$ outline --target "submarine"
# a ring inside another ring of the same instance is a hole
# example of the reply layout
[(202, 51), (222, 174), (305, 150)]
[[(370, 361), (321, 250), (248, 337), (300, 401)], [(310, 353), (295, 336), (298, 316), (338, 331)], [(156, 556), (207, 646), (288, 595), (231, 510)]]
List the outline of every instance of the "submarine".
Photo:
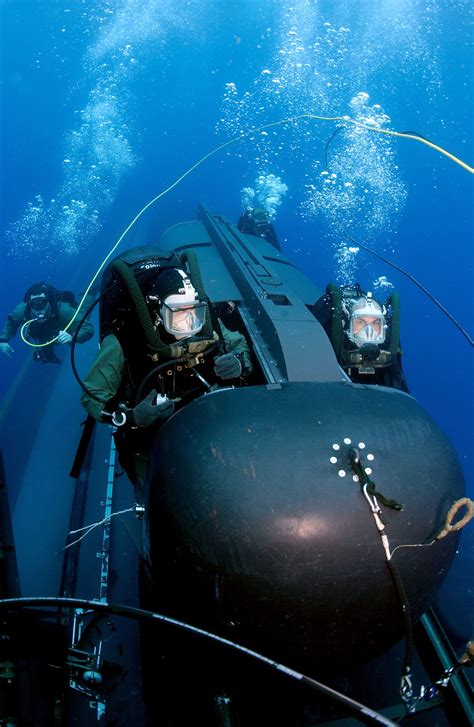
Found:
[[(402, 673), (402, 699), (390, 715), (400, 719), (408, 713), (414, 724), (427, 724), (420, 715), (431, 705), (409, 694), (413, 672), (431, 683), (433, 669), (448, 676), (445, 693), (433, 691), (434, 706), (466, 726), (472, 719), (472, 690), (431, 607), (459, 546), (459, 528), (470, 518), (462, 471), (451, 442), (413, 396), (395, 388), (353, 382), (338, 363), (330, 340), (312, 310), (322, 291), (284, 255), (276, 242), (240, 231), (231, 221), (200, 206), (196, 219), (166, 229), (155, 246), (133, 248), (118, 257), (134, 271), (161, 254), (196, 259), (208, 303), (232, 311), (228, 325), (245, 336), (253, 355), (254, 371), (242, 385), (206, 389), (166, 420), (154, 437), (145, 487), (139, 499), (118, 464), (112, 428), (86, 419), (70, 473), (76, 485), (64, 498), (60, 518), (44, 509), (41, 529), (32, 521), (26, 536), (21, 528), (36, 481), (26, 475), (10, 509), (4, 471), (0, 514), (5, 538), (2, 578), (2, 707), (12, 724), (263, 725), (357, 724), (347, 711), (363, 722), (395, 724), (381, 714), (388, 704), (378, 695), (372, 711), (361, 703), (368, 694), (356, 681), (371, 681), (370, 669)], [(317, 687), (318, 696), (301, 691), (304, 682)], [(390, 702), (398, 701), (396, 685)], [(284, 674), (299, 683), (288, 685)]]

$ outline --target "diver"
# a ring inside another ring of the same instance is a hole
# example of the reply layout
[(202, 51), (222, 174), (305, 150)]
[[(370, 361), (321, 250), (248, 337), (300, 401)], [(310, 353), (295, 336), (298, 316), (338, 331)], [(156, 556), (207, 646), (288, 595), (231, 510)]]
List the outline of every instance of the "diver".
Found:
[(374, 299), (371, 292), (364, 292), (359, 284), (339, 287), (329, 284), (324, 295), (313, 305), (313, 313), (322, 325), (331, 341), (339, 363), (354, 383), (377, 384), (409, 392), (401, 366), (399, 300), (399, 295), (393, 292), (383, 304)]
[[(116, 427), (115, 438), (121, 465), (134, 485), (139, 500), (146, 474), (149, 450), (156, 432), (173, 413), (200, 395), (218, 388), (224, 382), (237, 387), (254, 370), (249, 347), (242, 333), (228, 330), (214, 314), (206, 299), (200, 299), (188, 272), (182, 266), (162, 267), (146, 260), (140, 262), (140, 270), (151, 269), (153, 275), (147, 280), (141, 280), (138, 295), (134, 278), (128, 285), (133, 294), (122, 294), (115, 299), (119, 302), (112, 305), (113, 295), (103, 295), (101, 314), (101, 348), (84, 381), (84, 392), (80, 402), (96, 421), (112, 424)], [(142, 322), (148, 318), (155, 343), (150, 346), (150, 332)]]
[(247, 207), (244, 213), (240, 217), (237, 226), (240, 232), (253, 235), (264, 239), (270, 244), (278, 250), (282, 250), (275, 230), (271, 222), (270, 214), (262, 207)]
[[(77, 305), (74, 295), (71, 291), (60, 291), (47, 283), (41, 282), (31, 285), (26, 292), (23, 299), (8, 316), (5, 324), (0, 334), (0, 352), (10, 357), (14, 351), (9, 342), (15, 335), (19, 327), (28, 321), (32, 322), (25, 328), (25, 338), (35, 344), (43, 344), (53, 339), (58, 338), (55, 342), (37, 349), (33, 356), (34, 360), (41, 363), (61, 363), (54, 350), (55, 344), (63, 345), (70, 344), (79, 324), (79, 320), (74, 322), (68, 329), (64, 330), (76, 313)], [(87, 320), (81, 327), (77, 337), (77, 342), (82, 343), (92, 338), (94, 331), (92, 324)]]

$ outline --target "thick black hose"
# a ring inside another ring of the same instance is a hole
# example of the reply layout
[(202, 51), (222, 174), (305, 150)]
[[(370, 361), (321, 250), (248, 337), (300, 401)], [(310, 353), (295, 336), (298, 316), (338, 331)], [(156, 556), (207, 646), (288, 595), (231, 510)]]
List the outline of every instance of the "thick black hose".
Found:
[(150, 347), (157, 351), (163, 357), (172, 357), (172, 351), (171, 347), (162, 342), (153, 324), (148, 307), (140, 287), (131, 269), (121, 258), (118, 258), (111, 263), (111, 267), (119, 274), (125, 284), (135, 306), (139, 320), (148, 343)]
[(139, 608), (116, 604), (73, 598), (47, 597), (32, 597), (28, 598), (0, 599), (0, 608), (15, 609), (24, 607), (53, 606), (59, 608), (67, 607), (72, 608), (79, 608), (123, 616), (136, 620), (153, 621), (159, 621), (216, 642), (252, 657), (278, 671), (304, 684), (333, 701), (338, 703), (359, 716), (362, 721), (383, 725), (387, 727), (395, 727), (395, 723), (377, 712), (330, 687), (271, 659), (255, 651), (215, 634), (186, 623), (161, 614)]

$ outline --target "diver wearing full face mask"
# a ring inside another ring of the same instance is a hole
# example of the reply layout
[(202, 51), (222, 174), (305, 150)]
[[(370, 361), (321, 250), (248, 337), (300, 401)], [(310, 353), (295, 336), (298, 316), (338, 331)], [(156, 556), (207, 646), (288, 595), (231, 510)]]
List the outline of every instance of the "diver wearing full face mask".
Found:
[[(102, 330), (103, 336), (101, 348), (84, 382), (86, 389), (81, 401), (87, 412), (100, 422), (111, 423), (117, 427), (115, 437), (121, 463), (132, 482), (140, 487), (145, 478), (150, 446), (157, 429), (177, 410), (204, 393), (219, 387), (223, 383), (239, 386), (253, 369), (249, 346), (242, 334), (228, 330), (221, 321), (216, 322), (217, 331), (206, 322), (209, 315), (209, 303), (200, 299), (188, 272), (182, 267), (163, 266), (139, 284), (141, 292), (137, 295), (134, 280), (130, 286), (135, 295), (134, 304), (128, 295), (122, 296), (114, 310), (103, 315), (107, 321)], [(154, 263), (142, 261), (140, 270), (152, 267)], [(125, 278), (131, 274), (125, 271)]]
[(345, 286), (339, 287), (331, 284), (327, 286), (325, 295), (317, 301), (313, 307), (313, 313), (323, 326), (330, 339), (340, 364), (354, 383), (377, 384), (408, 391), (401, 364), (399, 308), (399, 298), (395, 292), (382, 304), (374, 299), (371, 292), (364, 292), (358, 284), (352, 287)]

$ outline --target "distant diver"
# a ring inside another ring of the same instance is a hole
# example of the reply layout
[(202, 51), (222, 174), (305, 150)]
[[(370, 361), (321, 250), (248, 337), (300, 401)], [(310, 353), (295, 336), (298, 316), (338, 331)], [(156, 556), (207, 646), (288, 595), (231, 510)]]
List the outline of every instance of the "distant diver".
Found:
[[(0, 335), (0, 352), (9, 357), (14, 351), (9, 342), (15, 335), (19, 327), (31, 320), (25, 331), (27, 339), (33, 343), (40, 346), (34, 353), (34, 360), (41, 363), (61, 363), (54, 350), (56, 343), (60, 345), (71, 344), (74, 335), (79, 326), (79, 320), (68, 327), (69, 323), (74, 316), (77, 308), (77, 304), (74, 294), (70, 291), (61, 291), (49, 284), (41, 282), (33, 284), (26, 292), (23, 301), (15, 307), (9, 315)], [(77, 342), (83, 343), (92, 338), (94, 331), (93, 326), (89, 321), (85, 321), (81, 326), (77, 336)], [(42, 345), (53, 339), (57, 340), (47, 346)]]
[(250, 234), (264, 239), (270, 244), (278, 250), (282, 250), (275, 230), (271, 222), (269, 213), (262, 207), (256, 207), (254, 208), (247, 208), (238, 221), (238, 227), (239, 231), (245, 234)]
[(313, 313), (323, 326), (332, 344), (339, 363), (354, 383), (377, 384), (409, 392), (401, 366), (399, 295), (393, 292), (384, 303), (377, 302), (370, 292), (364, 292), (359, 284), (339, 287), (329, 284), (324, 295), (313, 305)]

